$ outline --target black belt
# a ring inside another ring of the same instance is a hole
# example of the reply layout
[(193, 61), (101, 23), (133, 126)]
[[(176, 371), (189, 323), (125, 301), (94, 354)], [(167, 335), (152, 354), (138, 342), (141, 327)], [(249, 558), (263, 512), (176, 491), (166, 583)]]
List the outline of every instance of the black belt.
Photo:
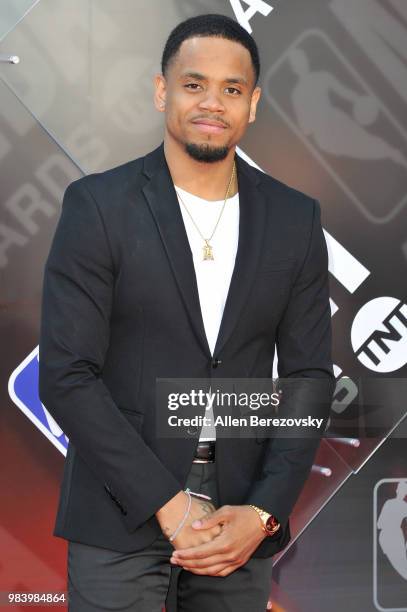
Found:
[(199, 442), (195, 451), (193, 462), (196, 463), (200, 463), (215, 462), (215, 449), (216, 441), (205, 441), (203, 442)]

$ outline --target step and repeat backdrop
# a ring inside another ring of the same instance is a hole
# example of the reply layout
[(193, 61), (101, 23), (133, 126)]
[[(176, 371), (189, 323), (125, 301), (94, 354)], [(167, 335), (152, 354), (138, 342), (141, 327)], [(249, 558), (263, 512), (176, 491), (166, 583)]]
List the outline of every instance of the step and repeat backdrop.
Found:
[(234, 18), (254, 36), (261, 54), (261, 95), (256, 122), (250, 126), (237, 152), (259, 169), (320, 200), (329, 260), (336, 388), (328, 437), (323, 440), (309, 480), (295, 508), (292, 524), (293, 538), (288, 548), (275, 558), (270, 603), (275, 611), (298, 612), (394, 610), (407, 611), (407, 406), (407, 311), (406, 296), (407, 230), (407, 1), (401, 0), (135, 0), (1, 0), (0, 9), (0, 227), (1, 424), (0, 591), (65, 591), (66, 542), (51, 536), (68, 439), (38, 398), (38, 334), (43, 267), (60, 212), (63, 192), (71, 181), (91, 172), (104, 170), (149, 152), (163, 140), (163, 117), (153, 106), (153, 76), (159, 71), (161, 53), (170, 29), (187, 17), (215, 11)]

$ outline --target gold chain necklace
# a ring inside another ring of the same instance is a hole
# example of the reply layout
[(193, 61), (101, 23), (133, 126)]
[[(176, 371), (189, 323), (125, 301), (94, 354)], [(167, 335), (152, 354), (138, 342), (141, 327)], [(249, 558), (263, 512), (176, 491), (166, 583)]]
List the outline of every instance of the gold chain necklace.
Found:
[(204, 237), (196, 223), (178, 191), (176, 191), (181, 203), (185, 209), (197, 231), (205, 243), (202, 248), (203, 248), (203, 260), (214, 260), (213, 247), (209, 244), (214, 235), (217, 228), (225, 207), (229, 194), (230, 188), (232, 184), (236, 171), (235, 161), (234, 161), (231, 175), (226, 193), (225, 199), (221, 210), (211, 235), (207, 238)]

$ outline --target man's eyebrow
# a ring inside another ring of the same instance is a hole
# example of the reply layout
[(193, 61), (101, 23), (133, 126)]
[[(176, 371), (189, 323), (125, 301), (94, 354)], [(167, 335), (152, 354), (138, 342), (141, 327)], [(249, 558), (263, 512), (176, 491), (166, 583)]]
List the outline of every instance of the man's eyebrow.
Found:
[[(181, 74), (179, 78), (191, 78), (202, 81), (207, 80), (206, 76), (200, 73), (189, 71), (188, 71)], [(235, 83), (243, 85), (247, 85), (247, 80), (242, 77), (230, 77), (225, 79), (224, 78), (224, 82), (229, 83)]]

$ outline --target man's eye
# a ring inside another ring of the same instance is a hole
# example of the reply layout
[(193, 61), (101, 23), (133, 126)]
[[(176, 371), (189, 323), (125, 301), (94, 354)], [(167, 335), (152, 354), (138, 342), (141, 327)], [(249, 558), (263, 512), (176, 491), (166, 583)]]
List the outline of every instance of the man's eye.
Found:
[[(241, 91), (239, 89), (232, 87), (227, 87), (226, 90), (234, 95), (241, 95)], [(200, 87), (200, 85), (196, 83), (188, 83), (184, 85), (185, 88), (189, 88), (195, 91)]]

